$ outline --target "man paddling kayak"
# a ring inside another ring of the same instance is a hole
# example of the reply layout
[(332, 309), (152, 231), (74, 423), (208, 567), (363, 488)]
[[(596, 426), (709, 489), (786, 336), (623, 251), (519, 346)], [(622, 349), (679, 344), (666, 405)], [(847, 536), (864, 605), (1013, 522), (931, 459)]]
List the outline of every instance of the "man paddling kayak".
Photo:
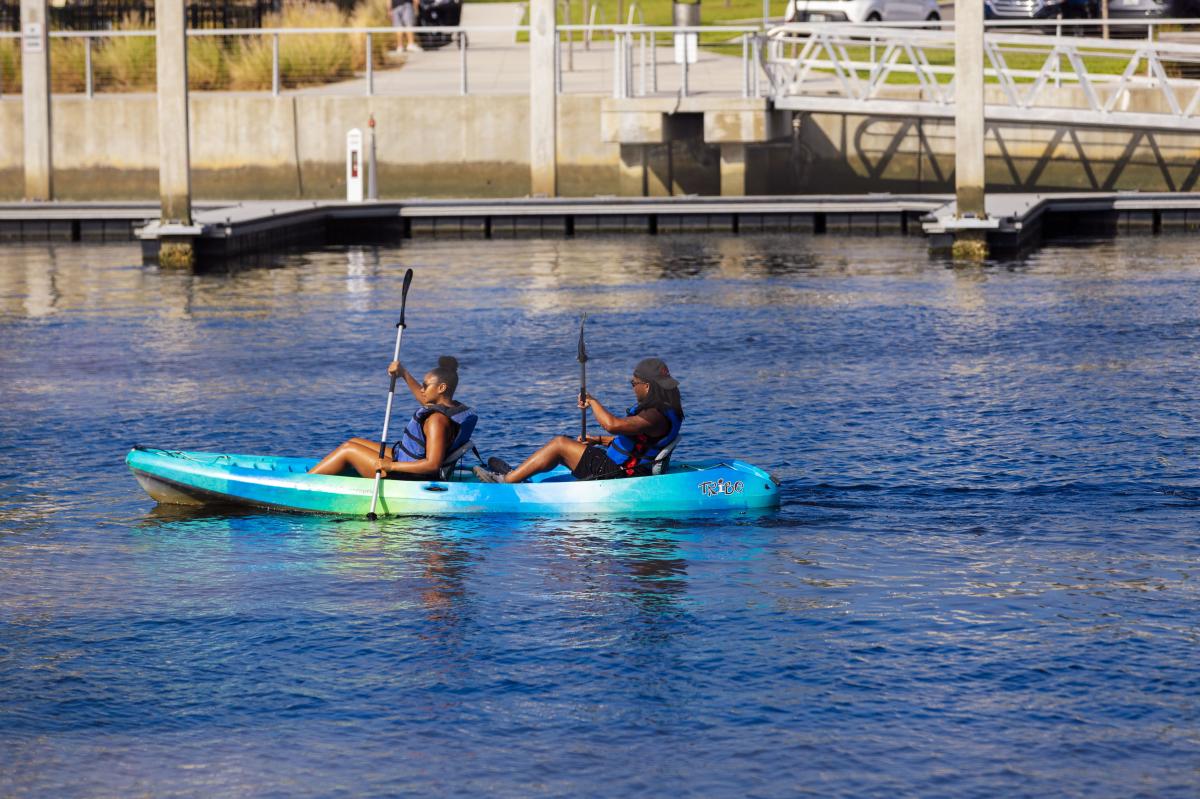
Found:
[(481, 481), (492, 483), (518, 483), (533, 475), (551, 470), (561, 464), (566, 465), (578, 480), (590, 480), (642, 476), (650, 474), (656, 456), (678, 436), (683, 417), (678, 381), (671, 377), (666, 364), (658, 358), (647, 358), (636, 364), (630, 384), (637, 402), (624, 417), (615, 416), (589, 394), (582, 396), (577, 405), (582, 409), (590, 409), (599, 425), (613, 435), (572, 438), (557, 435), (516, 468), (506, 472), (476, 467), (474, 471)]
[(373, 478), (377, 471), (402, 479), (426, 479), (437, 474), (447, 456), (469, 440), (477, 422), (477, 415), (466, 406), (452, 399), (458, 384), (458, 360), (451, 356), (440, 356), (437, 367), (430, 370), (421, 383), (396, 360), (389, 365), (388, 372), (393, 377), (402, 377), (420, 406), (406, 426), (401, 438), (392, 448), (392, 457), (379, 458), (380, 442), (358, 437), (346, 441), (309, 470), (310, 474), (339, 475), (349, 466), (362, 477)]

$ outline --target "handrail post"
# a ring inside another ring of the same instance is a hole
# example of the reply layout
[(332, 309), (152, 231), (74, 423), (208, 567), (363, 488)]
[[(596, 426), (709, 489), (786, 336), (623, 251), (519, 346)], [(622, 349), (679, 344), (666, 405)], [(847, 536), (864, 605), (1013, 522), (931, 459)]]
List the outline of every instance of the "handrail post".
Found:
[(640, 95), (645, 96), (647, 92), (647, 35), (643, 32), (639, 37), (640, 75)]
[(563, 92), (564, 78), (563, 71), (562, 42), (561, 37), (556, 37), (555, 41), (554, 58), (555, 82), (555, 93), (561, 95)]
[(753, 98), (757, 99), (761, 97), (761, 91), (759, 61), (760, 63), (762, 48), (762, 37), (758, 34), (754, 34), (752, 49), (752, 61), (751, 66)]
[(743, 34), (742, 39), (742, 55), (743, 77), (742, 98), (749, 98), (750, 94), (750, 81), (749, 34)]
[(658, 65), (657, 56), (656, 32), (650, 32), (650, 39), (651, 75), (651, 84), (650, 89), (652, 93), (657, 94), (658, 90), (657, 69)]
[(373, 65), (372, 42), (372, 34), (368, 31), (365, 38), (366, 56), (366, 94), (368, 97), (373, 96)]
[[(574, 71), (573, 49), (574, 35), (574, 31), (566, 30), (567, 40), (567, 70)], [(566, 4), (566, 17), (565, 25), (572, 25), (571, 10), (571, 4), (569, 0)], [(561, 36), (559, 40), (561, 43)]]
[(280, 93), (281, 86), (280, 63), (280, 48), (279, 33), (274, 33), (272, 39), (272, 95), (277, 97)]
[(620, 37), (614, 33), (613, 42), (613, 96), (618, 99), (623, 98), (623, 79), (621, 74), (622, 64), (621, 54)]
[(688, 80), (689, 76), (688, 51), (686, 33), (683, 40), (684, 43), (682, 48), (683, 56), (681, 59), (681, 76), (680, 91), (682, 97), (689, 97), (689, 84)]
[(86, 95), (89, 99), (94, 98), (93, 71), (93, 65), (92, 61), (93, 53), (93, 38), (90, 36), (85, 36), (85, 73)]
[[(1147, 25), (1147, 33), (1148, 45), (1151, 50), (1153, 49), (1154, 37), (1154, 27), (1152, 23)], [(1152, 62), (1152, 58), (1148, 58), (1147, 63), (1146, 70), (1148, 78), (1153, 77)]]
[(622, 48), (622, 53), (625, 57), (625, 96), (630, 97), (634, 96), (634, 34), (630, 31), (625, 31), (625, 47)]
[(460, 52), (460, 94), (464, 96), (468, 95), (468, 72), (467, 53), (469, 45), (469, 37), (465, 31), (459, 31), (457, 34), (457, 41)]

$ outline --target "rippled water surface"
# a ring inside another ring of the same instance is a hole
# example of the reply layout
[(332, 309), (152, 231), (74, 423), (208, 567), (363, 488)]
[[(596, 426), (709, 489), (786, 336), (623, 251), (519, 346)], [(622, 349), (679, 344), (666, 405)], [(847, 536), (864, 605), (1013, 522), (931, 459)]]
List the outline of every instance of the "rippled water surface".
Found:
[[(1197, 625), (1200, 506), (1200, 310), (1195, 239), (1161, 237), (1048, 248), (1020, 262), (954, 270), (930, 260), (918, 239), (832, 238), (643, 238), (560, 241), (416, 242), (398, 249), (336, 249), (286, 257), (275, 267), (187, 276), (141, 266), (134, 247), (4, 247), (0, 262), (0, 796), (648, 796), (1193, 797), (1200, 793), (1200, 636)], [(317, 455), (351, 435), (378, 435), (403, 267), (416, 269), (402, 359), (419, 371), (447, 352), (463, 361), (460, 396), (484, 417), (476, 438), (486, 452), (516, 459), (553, 433), (577, 430), (575, 320), (589, 312), (589, 384), (601, 399), (625, 403), (631, 366), (647, 353), (664, 357), (682, 381), (688, 420), (677, 458), (737, 454), (784, 480), (782, 510), (750, 516), (670, 518), (499, 518), (344, 520), (310, 516), (155, 508), (121, 462), (132, 443), (187, 449)]]

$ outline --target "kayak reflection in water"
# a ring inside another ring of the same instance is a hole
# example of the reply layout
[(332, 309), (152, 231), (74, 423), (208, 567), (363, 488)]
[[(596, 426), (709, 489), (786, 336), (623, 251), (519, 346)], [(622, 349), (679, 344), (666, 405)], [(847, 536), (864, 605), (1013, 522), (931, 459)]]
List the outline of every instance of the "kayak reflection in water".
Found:
[(393, 476), (403, 479), (423, 479), (436, 475), (448, 456), (469, 440), (477, 422), (477, 416), (466, 406), (452, 399), (458, 383), (458, 360), (451, 356), (440, 356), (437, 367), (430, 370), (421, 383), (396, 360), (388, 368), (389, 375), (396, 378), (402, 377), (420, 406), (407, 424), (399, 441), (391, 447), (391, 457), (380, 458), (380, 442), (356, 437), (347, 441), (326, 456), (310, 470), (309, 474), (340, 475), (348, 466), (363, 477), (374, 477), (377, 470), (386, 477)]
[(630, 383), (637, 401), (624, 417), (615, 416), (590, 394), (580, 398), (578, 405), (581, 409), (590, 408), (600, 426), (612, 435), (572, 439), (566, 436), (556, 436), (513, 470), (505, 471), (502, 463), (490, 463), (499, 472), (476, 466), (474, 471), (482, 482), (518, 483), (533, 475), (551, 470), (561, 464), (566, 465), (578, 480), (607, 479), (650, 475), (656, 455), (676, 439), (684, 417), (678, 383), (670, 374), (666, 364), (658, 358), (646, 358), (636, 365)]

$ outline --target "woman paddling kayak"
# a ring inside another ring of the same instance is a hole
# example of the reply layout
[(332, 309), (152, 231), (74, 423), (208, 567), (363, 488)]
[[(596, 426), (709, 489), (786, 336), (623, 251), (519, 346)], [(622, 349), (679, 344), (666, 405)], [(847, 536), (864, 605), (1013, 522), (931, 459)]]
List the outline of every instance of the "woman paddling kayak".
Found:
[(567, 466), (578, 480), (599, 480), (650, 475), (656, 455), (676, 439), (684, 417), (678, 383), (670, 374), (666, 364), (658, 358), (646, 358), (636, 365), (630, 384), (637, 402), (624, 417), (615, 416), (590, 394), (579, 398), (579, 408), (591, 410), (600, 426), (613, 435), (607, 436), (587, 436), (585, 440), (556, 436), (516, 468), (506, 472), (497, 472), (478, 466), (474, 471), (481, 481), (492, 483), (519, 483), (533, 475), (551, 470), (561, 464)]
[(388, 368), (389, 375), (402, 378), (420, 405), (405, 428), (402, 437), (392, 448), (391, 458), (379, 458), (380, 442), (358, 437), (348, 440), (326, 456), (307, 473), (338, 476), (349, 466), (362, 477), (373, 478), (378, 470), (385, 476), (403, 479), (426, 479), (437, 474), (448, 455), (470, 440), (478, 417), (466, 406), (452, 399), (458, 383), (458, 362), (453, 356), (440, 356), (437, 367), (430, 370), (421, 383), (396, 360)]

